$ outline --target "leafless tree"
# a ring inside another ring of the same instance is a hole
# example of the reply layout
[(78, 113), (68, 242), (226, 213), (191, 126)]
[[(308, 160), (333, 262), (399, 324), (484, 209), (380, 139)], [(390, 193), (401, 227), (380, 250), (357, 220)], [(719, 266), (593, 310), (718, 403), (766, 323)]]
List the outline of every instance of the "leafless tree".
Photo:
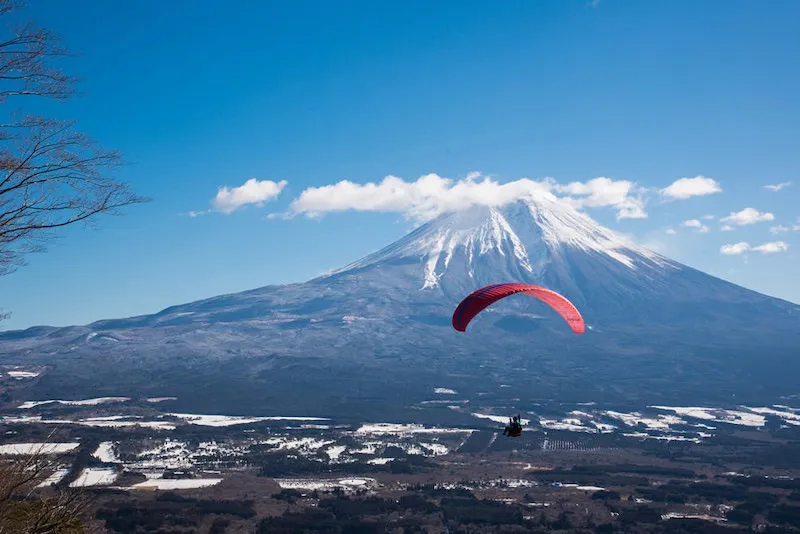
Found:
[[(97, 214), (116, 214), (120, 208), (148, 200), (133, 193), (126, 184), (113, 178), (109, 173), (123, 164), (120, 153), (105, 149), (93, 140), (74, 130), (74, 121), (57, 120), (5, 107), (0, 109), (0, 275), (8, 274), (21, 264), (28, 253), (44, 250), (45, 241), (56, 236), (57, 229), (81, 222), (91, 222)], [(0, 463), (0, 534), (13, 533), (39, 534), (83, 532), (81, 516), (90, 502), (85, 493), (71, 489), (59, 490), (40, 487), (55, 466), (44, 450), (33, 450)], [(0, 104), (10, 106), (11, 102), (28, 103), (35, 97), (64, 101), (75, 94), (74, 85), (76, 80), (52, 65), (53, 61), (68, 55), (51, 32), (38, 28), (34, 23), (16, 24), (11, 22), (23, 2), (11, 0), (0, 0), (0, 69)]]
[(50, 442), (55, 433), (51, 433), (46, 442), (37, 445), (30, 450), (20, 451), (20, 455), (0, 463), (0, 534), (69, 534), (83, 532), (83, 524), (82, 517), (89, 508), (92, 501), (88, 494), (74, 489), (65, 490), (44, 487), (48, 478), (59, 464), (59, 458), (48, 450)]
[[(116, 214), (120, 208), (149, 200), (132, 192), (127, 184), (113, 178), (109, 173), (124, 163), (119, 152), (105, 149), (92, 139), (74, 130), (74, 121), (56, 120), (8, 109), (0, 121), (0, 275), (8, 274), (21, 265), (26, 254), (44, 250), (44, 243), (56, 235), (55, 230), (80, 222), (90, 222), (97, 214)], [(30, 23), (19, 25), (6, 24), (6, 37), (0, 40), (0, 103), (23, 102), (33, 97), (64, 100), (74, 95), (74, 79), (51, 65), (54, 60), (68, 55), (53, 34)], [(0, 0), (0, 19), (6, 20), (14, 15), (21, 2), (11, 0)]]

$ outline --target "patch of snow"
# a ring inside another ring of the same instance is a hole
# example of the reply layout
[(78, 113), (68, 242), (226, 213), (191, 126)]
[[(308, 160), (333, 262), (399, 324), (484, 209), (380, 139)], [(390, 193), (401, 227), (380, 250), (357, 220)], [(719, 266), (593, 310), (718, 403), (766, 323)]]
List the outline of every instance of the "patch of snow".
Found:
[(628, 426), (634, 427), (642, 424), (649, 429), (660, 430), (670, 430), (670, 425), (681, 424), (686, 424), (686, 421), (674, 416), (666, 415), (659, 415), (655, 418), (642, 416), (639, 412), (626, 413), (622, 413), (614, 411), (604, 411), (603, 414), (607, 416), (621, 421)]
[(593, 427), (588, 427), (584, 425), (580, 419), (574, 418), (565, 418), (560, 420), (556, 419), (548, 419), (540, 417), (539, 422), (542, 428), (545, 428), (553, 430), (562, 430), (576, 432), (596, 433), (596, 429)]
[(342, 317), (343, 322), (350, 323), (358, 321), (367, 321), (371, 319), (369, 319), (361, 316), (353, 315), (347, 315)]
[(81, 400), (57, 400), (35, 401), (27, 401), (17, 407), (20, 409), (29, 409), (37, 406), (54, 403), (58, 403), (66, 405), (76, 406), (97, 405), (106, 403), (130, 401), (130, 398), (126, 397), (103, 397), (101, 398), (96, 398)]
[(177, 397), (155, 397), (151, 398), (146, 398), (145, 401), (151, 403), (158, 403), (173, 400), (177, 400)]
[(453, 433), (457, 434), (474, 432), (473, 429), (452, 428), (426, 427), (416, 424), (375, 423), (365, 423), (355, 431), (355, 434), (370, 434), (374, 435), (385, 434), (403, 435), (422, 434), (446, 434)]
[(581, 485), (573, 483), (568, 483), (554, 482), (552, 485), (559, 487), (567, 488), (571, 488), (583, 491), (604, 491), (605, 488), (597, 486), (585, 485)]
[[(175, 430), (177, 425), (164, 421), (126, 421), (114, 420), (108, 421), (100, 420), (98, 421), (82, 420), (75, 423), (85, 426), (107, 428), (114, 428), (135, 427), (148, 428), (158, 430)], [(46, 423), (47, 421), (42, 421)]]
[(329, 420), (328, 418), (306, 417), (276, 416), (253, 417), (239, 416), (213, 415), (174, 413), (168, 413), (168, 415), (182, 419), (191, 424), (206, 426), (221, 427), (235, 425), (248, 424), (266, 421), (325, 421)]
[(115, 451), (114, 447), (114, 443), (110, 441), (106, 441), (101, 443), (93, 454), (93, 456), (102, 462), (107, 463), (116, 463), (120, 461)]
[(536, 481), (520, 479), (502, 479), (502, 485), (511, 488), (523, 488), (536, 487), (539, 485)]
[(220, 478), (204, 478), (182, 479), (171, 479), (155, 478), (142, 482), (138, 483), (126, 489), (141, 490), (153, 490), (151, 489), (164, 490), (195, 489), (209, 487), (219, 484), (224, 479)]
[[(509, 422), (509, 416), (504, 416), (488, 414), (471, 413), (472, 416), (478, 418), (487, 419), (496, 422), (506, 424)], [(529, 419), (521, 418), (520, 420), (523, 425), (527, 425), (531, 422)]]
[(592, 421), (592, 423), (597, 429), (601, 433), (612, 433), (618, 428), (615, 426), (610, 424)]
[(437, 387), (434, 389), (434, 393), (439, 394), (456, 395), (457, 393), (455, 390), (447, 388), (441, 387)]
[(310, 451), (317, 450), (327, 445), (335, 444), (335, 440), (324, 440), (310, 437), (296, 438), (297, 439), (276, 437), (264, 440), (262, 443), (276, 446), (278, 450), (299, 450)]
[(338, 487), (343, 488), (375, 486), (376, 482), (374, 478), (354, 478), (332, 479), (312, 479), (292, 478), (290, 479), (276, 479), (276, 481), (282, 489), (312, 490), (332, 490)]
[(800, 415), (792, 411), (784, 409), (780, 410), (777, 410), (773, 408), (761, 407), (754, 407), (742, 406), (752, 412), (760, 414), (771, 415), (781, 418), (786, 423), (791, 425), (800, 426)]
[(252, 417), (236, 416), (214, 415), (188, 414), (177, 413), (168, 413), (167, 415), (179, 418), (190, 424), (203, 426), (222, 427), (235, 425), (248, 424), (264, 421), (264, 417)]
[(55, 471), (45, 480), (36, 487), (38, 488), (42, 488), (50, 486), (59, 483), (69, 472), (69, 468), (60, 468)]
[(420, 443), (419, 445), (424, 448), (428, 450), (433, 456), (438, 456), (445, 455), (449, 453), (449, 449), (445, 446), (441, 444), (435, 443)]
[(351, 450), (351, 454), (373, 455), (377, 453), (377, 445), (381, 444), (377, 442), (370, 442), (368, 443), (364, 443), (361, 449)]
[(653, 408), (668, 411), (672, 411), (681, 415), (697, 419), (708, 420), (721, 423), (752, 427), (763, 427), (766, 423), (765, 416), (749, 412), (703, 407), (680, 407), (658, 406), (649, 406)]
[(116, 479), (118, 475), (114, 469), (98, 468), (85, 468), (80, 474), (76, 480), (69, 484), (70, 487), (105, 486), (112, 484)]
[(43, 454), (61, 454), (73, 450), (81, 444), (77, 442), (69, 442), (67, 443), (17, 443), (0, 445), (0, 455), (20, 455)]
[(339, 459), (339, 457), (347, 450), (346, 446), (339, 445), (332, 447), (328, 448), (325, 452), (329, 457), (331, 461), (335, 461)]
[(88, 334), (86, 338), (87, 343), (91, 341), (96, 338), (102, 340), (115, 342), (119, 342), (119, 340), (109, 335), (103, 334), (97, 332), (93, 332)]
[(149, 428), (159, 430), (175, 430), (176, 426), (171, 423), (163, 421), (125, 421), (120, 419), (130, 416), (116, 416), (89, 418), (80, 420), (60, 419), (42, 419), (41, 416), (32, 416), (10, 417), (5, 416), (0, 418), (0, 422), (7, 423), (40, 424), (69, 424), (93, 427), (110, 428), (135, 427)]
[(345, 486), (365, 486), (369, 484), (369, 480), (365, 479), (355, 478), (350, 478), (348, 479), (339, 479), (338, 483)]
[(632, 437), (646, 439), (652, 439), (664, 441), (684, 441), (698, 443), (702, 441), (702, 437), (695, 437), (691, 438), (686, 436), (676, 435), (655, 435), (642, 432), (636, 432), (632, 433), (623, 433), (623, 436), (628, 437)]
[(8, 376), (19, 380), (29, 378), (34, 378), (39, 376), (40, 374), (39, 372), (29, 371), (7, 371)]

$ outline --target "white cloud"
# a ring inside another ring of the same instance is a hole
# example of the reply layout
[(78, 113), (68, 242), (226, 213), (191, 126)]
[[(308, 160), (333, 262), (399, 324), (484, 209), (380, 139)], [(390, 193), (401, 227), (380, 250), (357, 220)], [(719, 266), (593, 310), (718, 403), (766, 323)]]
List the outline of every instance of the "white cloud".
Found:
[(751, 249), (749, 243), (745, 242), (740, 242), (733, 244), (725, 244), (720, 248), (720, 252), (725, 255), (736, 255), (741, 254)]
[(682, 223), (682, 226), (689, 228), (694, 228), (700, 233), (706, 233), (710, 232), (710, 228), (702, 223), (697, 219), (690, 219)]
[(702, 176), (698, 176), (693, 178), (684, 177), (677, 180), (665, 188), (660, 190), (661, 195), (670, 199), (687, 199), (696, 196), (701, 196), (723, 192), (718, 182), (713, 179)]
[(757, 209), (748, 207), (738, 212), (731, 212), (730, 215), (721, 219), (722, 222), (727, 222), (736, 225), (741, 226), (753, 224), (761, 222), (774, 220), (774, 214), (767, 212), (763, 213), (758, 211)]
[(732, 226), (728, 225), (724, 225), (719, 229), (722, 231), (733, 231), (734, 229)]
[(713, 215), (705, 215), (701, 217), (699, 217), (703, 220), (714, 220), (715, 218), (715, 216)]
[(617, 219), (631, 218), (632, 219), (647, 218), (644, 208), (643, 190), (639, 188), (632, 182), (625, 180), (616, 181), (606, 177), (598, 177), (585, 182), (572, 182), (565, 185), (553, 184), (554, 191), (582, 198), (577, 199), (581, 205), (589, 207), (613, 207), (618, 210)]
[(778, 225), (770, 228), (769, 231), (773, 234), (783, 233), (787, 232), (791, 229), (787, 227), (782, 225)]
[(774, 242), (769, 242), (755, 247), (754, 246), (752, 250), (764, 253), (773, 253), (784, 252), (788, 250), (789, 246), (788, 244), (782, 241), (776, 241)]
[(634, 198), (628, 195), (638, 191), (634, 183), (626, 181), (616, 181), (603, 177), (592, 180), (561, 185), (551, 179), (536, 181), (526, 178), (502, 184), (487, 177), (479, 181), (480, 173), (470, 173), (466, 178), (457, 181), (434, 174), (425, 175), (412, 182), (393, 176), (388, 176), (378, 183), (359, 184), (346, 180), (327, 186), (306, 188), (291, 204), (289, 215), (303, 214), (313, 217), (323, 213), (349, 210), (404, 213), (408, 217), (422, 222), (445, 212), (456, 211), (478, 205), (491, 206), (500, 206), (529, 195), (544, 195), (556, 198), (554, 192), (566, 194), (563, 199), (577, 208), (590, 207), (612, 207), (618, 210), (617, 218), (642, 218), (647, 216), (643, 209), (644, 201), (639, 197)]
[(234, 188), (230, 188), (226, 186), (220, 188), (212, 202), (212, 207), (214, 211), (229, 214), (248, 204), (262, 205), (263, 203), (277, 198), (287, 183), (286, 179), (279, 182), (267, 180), (260, 181), (252, 177), (242, 185)]
[(664, 232), (670, 235), (674, 235), (677, 234), (676, 230), (675, 230), (672, 228), (667, 228)]
[(756, 246), (752, 246), (746, 242), (741, 242), (733, 244), (729, 244), (723, 245), (720, 249), (720, 253), (727, 255), (738, 255), (750, 251), (761, 252), (759, 253), (766, 254), (784, 252), (789, 249), (789, 245), (782, 241), (776, 241), (774, 242), (769, 242)]
[(781, 182), (783, 183), (763, 185), (763, 188), (768, 190), (771, 191), (776, 192), (781, 190), (793, 184), (791, 183), (793, 182)]
[(500, 206), (521, 197), (532, 194), (550, 194), (551, 183), (539, 182), (524, 178), (504, 185), (487, 178), (480, 182), (475, 181), (478, 175), (473, 173), (455, 183), (436, 174), (425, 175), (411, 183), (394, 176), (387, 176), (379, 183), (359, 184), (344, 180), (332, 185), (308, 188), (289, 206), (292, 213), (316, 216), (326, 212), (345, 211), (349, 210), (381, 212), (399, 212), (418, 220), (426, 220), (445, 212), (463, 209), (476, 205)]

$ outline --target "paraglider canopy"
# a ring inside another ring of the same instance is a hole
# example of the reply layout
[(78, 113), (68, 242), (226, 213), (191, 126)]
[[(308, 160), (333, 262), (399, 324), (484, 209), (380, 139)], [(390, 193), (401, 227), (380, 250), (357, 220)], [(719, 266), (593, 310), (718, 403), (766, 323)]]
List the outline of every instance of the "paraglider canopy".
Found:
[(475, 291), (462, 300), (453, 313), (452, 322), (453, 328), (464, 333), (469, 322), (484, 309), (495, 302), (516, 293), (524, 293), (534, 297), (546, 303), (562, 316), (575, 334), (583, 334), (585, 330), (585, 324), (579, 311), (568, 299), (556, 292), (536, 285), (512, 283), (501, 283), (483, 287)]

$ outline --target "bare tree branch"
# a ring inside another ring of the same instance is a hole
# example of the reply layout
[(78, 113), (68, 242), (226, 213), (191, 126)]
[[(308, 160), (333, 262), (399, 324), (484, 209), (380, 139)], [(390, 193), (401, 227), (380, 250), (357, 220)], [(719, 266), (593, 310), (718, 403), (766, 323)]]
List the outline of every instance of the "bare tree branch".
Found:
[(119, 208), (148, 200), (131, 192), (127, 185), (104, 175), (104, 171), (118, 167), (123, 163), (117, 151), (105, 151), (89, 138), (73, 131), (71, 123), (35, 117), (26, 117), (18, 122), (20, 128), (0, 129), (0, 274), (7, 274), (17, 266), (24, 255), (33, 251), (53, 234), (49, 231), (86, 220), (100, 213), (115, 214)]
[[(45, 442), (36, 447), (0, 464), (0, 534), (13, 533), (40, 534), (82, 532), (82, 517), (93, 502), (87, 493), (73, 489), (57, 490), (43, 488), (44, 483), (59, 463), (58, 455), (49, 454), (47, 448), (57, 431), (53, 431)], [(54, 495), (47, 496), (44, 492), (49, 492)]]
[[(74, 121), (55, 120), (30, 114), (7, 112), (7, 118), (0, 123), (0, 275), (9, 274), (22, 264), (28, 254), (45, 250), (44, 243), (57, 236), (56, 230), (81, 222), (90, 222), (99, 214), (119, 214), (120, 208), (150, 200), (132, 192), (126, 184), (110, 175), (123, 164), (121, 154), (116, 151), (103, 149), (98, 143), (74, 129)], [(75, 94), (73, 87), (76, 80), (52, 65), (52, 61), (69, 55), (52, 33), (29, 22), (24, 24), (6, 25), (5, 34), (0, 34), (0, 104), (21, 96), (63, 100)], [(27, 2), (15, 0), (0, 0), (0, 20), (5, 20)]]
[[(67, 75), (60, 70), (47, 65), (47, 61), (54, 58), (69, 56), (68, 52), (60, 46), (55, 35), (44, 29), (38, 28), (31, 22), (11, 28), (11, 36), (0, 41), (0, 103), (12, 96), (42, 96), (58, 99), (68, 99), (73, 93), (73, 86), (77, 79)], [(7, 15), (17, 10), (25, 3), (11, 0), (0, 0), (0, 16)]]

